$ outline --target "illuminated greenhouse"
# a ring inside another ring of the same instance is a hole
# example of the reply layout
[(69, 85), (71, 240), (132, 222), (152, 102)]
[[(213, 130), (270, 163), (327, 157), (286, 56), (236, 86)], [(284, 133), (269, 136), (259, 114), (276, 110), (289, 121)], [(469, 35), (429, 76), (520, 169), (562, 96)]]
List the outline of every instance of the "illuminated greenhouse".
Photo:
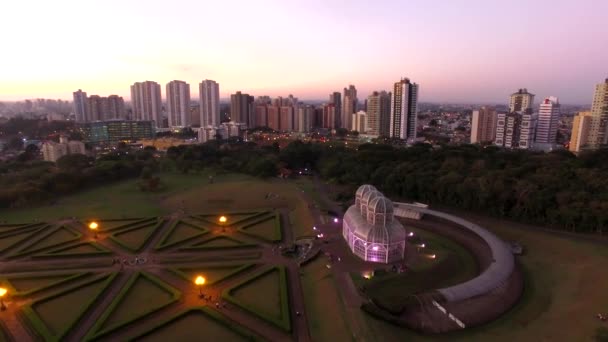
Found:
[(343, 236), (352, 252), (365, 261), (384, 263), (391, 263), (403, 259), (405, 253), (406, 231), (399, 221), (394, 219), (394, 211), (392, 202), (371, 185), (362, 185), (357, 189), (355, 203), (346, 211), (343, 221)]

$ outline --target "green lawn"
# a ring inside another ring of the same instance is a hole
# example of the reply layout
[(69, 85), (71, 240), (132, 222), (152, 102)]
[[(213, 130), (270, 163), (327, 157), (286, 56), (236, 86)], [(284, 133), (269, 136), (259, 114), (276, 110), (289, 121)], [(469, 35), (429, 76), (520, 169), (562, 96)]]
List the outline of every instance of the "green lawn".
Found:
[(265, 315), (279, 319), (281, 318), (281, 306), (280, 289), (279, 270), (266, 273), (250, 282), (244, 284), (231, 291), (231, 295), (243, 304), (256, 310), (259, 311)]
[(157, 341), (161, 342), (170, 341), (195, 341), (199, 340), (220, 341), (246, 341), (250, 340), (239, 334), (229, 327), (212, 318), (204, 312), (199, 310), (187, 312), (172, 320), (168, 323), (150, 333), (137, 341), (145, 341), (152, 342)]

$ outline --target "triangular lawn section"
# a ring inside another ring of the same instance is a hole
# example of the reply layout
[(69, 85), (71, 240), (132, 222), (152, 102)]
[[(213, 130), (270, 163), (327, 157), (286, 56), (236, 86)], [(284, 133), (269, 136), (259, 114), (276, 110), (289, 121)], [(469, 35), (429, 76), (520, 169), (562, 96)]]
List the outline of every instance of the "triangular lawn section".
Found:
[[(158, 221), (158, 217), (150, 217), (146, 218), (122, 219), (98, 220), (99, 226), (99, 231), (104, 232), (115, 231), (119, 230), (132, 228), (137, 227)], [(84, 225), (88, 227), (89, 222), (85, 222)]]
[(265, 215), (269, 213), (269, 211), (258, 211), (254, 212), (239, 212), (229, 213), (231, 212), (223, 213), (219, 213), (215, 215), (208, 214), (199, 215), (197, 216), (216, 225), (220, 224), (218, 220), (221, 215), (226, 216), (227, 220), (225, 224), (227, 226), (233, 226), (238, 225), (252, 219)]
[(174, 273), (179, 276), (188, 281), (193, 281), (199, 275), (203, 275), (206, 280), (206, 285), (212, 285), (229, 278), (237, 274), (249, 269), (256, 264), (238, 264), (236, 265), (218, 265), (208, 266), (186, 267), (180, 267), (169, 269)]
[(113, 280), (116, 274), (112, 274), (104, 277), (95, 279), (88, 282), (65, 289), (60, 292), (41, 299), (29, 305), (23, 307), (24, 314), (31, 322), (36, 331), (47, 341), (59, 341), (74, 327), (81, 317), (104, 291)]
[(17, 232), (22, 232), (30, 230), (36, 228), (40, 228), (46, 224), (44, 223), (33, 223), (31, 224), (4, 224), (0, 225), (0, 236), (9, 235), (12, 233)]
[(144, 226), (127, 229), (116, 232), (110, 236), (112, 240), (122, 247), (132, 252), (136, 252), (140, 251), (147, 242), (152, 236), (157, 229), (164, 224), (165, 220), (160, 220), (160, 221), (151, 223)]
[(38, 228), (28, 229), (27, 231), (19, 232), (15, 232), (11, 234), (0, 237), (0, 253), (4, 252), (14, 246), (16, 246), (23, 242), (28, 241), (30, 238), (32, 236), (41, 230), (43, 227)]
[(280, 220), (277, 214), (275, 214), (267, 217), (263, 217), (258, 220), (253, 221), (239, 228), (238, 227), (238, 231), (243, 233), (266, 241), (273, 242), (281, 241), (282, 237), (280, 224)]
[(85, 272), (83, 273), (65, 273), (53, 275), (38, 275), (30, 276), (8, 277), (7, 281), (12, 291), (10, 292), (15, 296), (25, 296), (71, 281), (89, 274)]
[(288, 332), (291, 332), (291, 326), (288, 297), (287, 280), (285, 268), (277, 266), (257, 273), (252, 276), (241, 281), (230, 288), (224, 290), (222, 297), (236, 305)]
[(28, 254), (50, 248), (51, 247), (60, 246), (67, 243), (79, 240), (82, 236), (81, 233), (64, 226), (60, 226), (50, 231), (42, 237), (38, 239), (31, 244), (25, 247), (20, 249), (16, 255), (23, 255)]
[(190, 240), (208, 233), (208, 230), (204, 228), (194, 224), (181, 220), (177, 220), (167, 232), (159, 242), (155, 249), (161, 249), (169, 247)]
[(245, 328), (238, 325), (222, 314), (208, 307), (198, 307), (183, 311), (153, 327), (153, 328), (134, 338), (133, 340), (150, 342), (155, 341), (163, 342), (168, 341), (193, 341), (204, 340), (203, 336), (208, 336), (209, 340), (218, 341), (232, 341), (236, 342), (241, 341), (258, 341), (263, 339)]
[(133, 275), (121, 290), (120, 292), (96, 322), (85, 339), (96, 339), (146, 316), (175, 302), (180, 298), (181, 294), (178, 290), (163, 282), (159, 279), (147, 273), (141, 272)]
[(83, 256), (95, 254), (110, 254), (111, 251), (100, 245), (96, 243), (92, 242), (80, 242), (75, 244), (54, 249), (44, 254), (40, 254), (43, 256), (70, 256), (83, 255)]
[(228, 248), (245, 247), (252, 247), (258, 245), (245, 242), (234, 237), (224, 236), (216, 236), (211, 238), (197, 243), (193, 245), (180, 248), (182, 250), (193, 250), (216, 249)]

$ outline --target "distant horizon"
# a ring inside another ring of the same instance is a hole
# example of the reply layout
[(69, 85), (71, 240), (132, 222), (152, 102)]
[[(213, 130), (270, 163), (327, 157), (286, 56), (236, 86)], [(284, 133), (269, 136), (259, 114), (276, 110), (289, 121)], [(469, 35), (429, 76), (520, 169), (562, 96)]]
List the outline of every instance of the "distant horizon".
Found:
[(177, 79), (191, 83), (194, 98), (198, 92), (197, 85), (202, 79), (212, 79), (220, 83), (220, 96), (225, 97), (239, 90), (256, 96), (289, 93), (303, 99), (324, 99), (331, 93), (354, 83), (362, 100), (375, 90), (388, 90), (403, 76), (420, 85), (419, 101), (446, 103), (505, 103), (512, 92), (526, 87), (540, 99), (554, 95), (563, 103), (591, 104), (595, 86), (607, 77), (608, 44), (603, 44), (608, 34), (604, 16), (608, 11), (608, 1), (582, 0), (575, 3), (567, 0), (506, 1), (456, 0), (448, 2), (433, 0), (422, 3), (384, 0), (381, 6), (364, 1), (311, 0), (304, 2), (272, 0), (220, 2), (177, 0), (171, 3), (153, 0), (147, 1), (92, 0), (75, 5), (69, 0), (46, 2), (24, 0), (8, 2), (2, 10), (6, 15), (0, 23), (6, 52), (0, 58), (0, 101), (18, 101), (28, 98), (72, 99), (72, 93), (80, 88), (89, 94), (130, 96), (129, 86), (137, 81), (154, 80), (164, 88), (167, 82)]

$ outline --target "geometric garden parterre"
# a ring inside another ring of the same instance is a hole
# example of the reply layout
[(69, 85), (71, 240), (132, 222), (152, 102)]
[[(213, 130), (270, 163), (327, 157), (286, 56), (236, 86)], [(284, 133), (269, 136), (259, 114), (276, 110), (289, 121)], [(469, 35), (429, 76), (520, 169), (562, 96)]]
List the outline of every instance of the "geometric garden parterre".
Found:
[[(0, 314), (0, 337), (9, 336), (18, 341), (38, 340), (107, 341), (138, 339), (149, 341), (186, 340), (199, 337), (211, 340), (294, 340), (300, 332), (294, 330), (290, 295), (294, 293), (294, 282), (299, 282), (293, 261), (276, 253), (276, 244), (292, 238), (281, 213), (273, 210), (189, 215), (182, 213), (160, 218), (153, 217), (112, 219), (96, 218), (99, 225), (96, 236), (88, 228), (89, 221), (64, 220), (59, 222), (12, 225), (0, 225), (0, 285), (10, 291), (5, 300), (8, 309)], [(207, 280), (202, 289), (205, 299), (201, 299), (193, 280), (198, 275), (203, 275)], [(218, 222), (219, 215), (225, 215), (229, 220), (224, 225)]]

